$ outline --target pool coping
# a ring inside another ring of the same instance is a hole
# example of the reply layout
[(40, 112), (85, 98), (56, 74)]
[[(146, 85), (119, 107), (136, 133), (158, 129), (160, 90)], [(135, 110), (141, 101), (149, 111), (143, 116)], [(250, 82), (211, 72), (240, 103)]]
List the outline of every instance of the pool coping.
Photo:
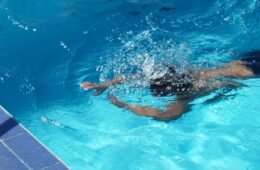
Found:
[(59, 158), (53, 153), (42, 143), (27, 129), (20, 123), (6, 110), (0, 105), (0, 162), (1, 168), (8, 169), (16, 170), (25, 169), (32, 170), (30, 169), (45, 170), (69, 170), (68, 166)]

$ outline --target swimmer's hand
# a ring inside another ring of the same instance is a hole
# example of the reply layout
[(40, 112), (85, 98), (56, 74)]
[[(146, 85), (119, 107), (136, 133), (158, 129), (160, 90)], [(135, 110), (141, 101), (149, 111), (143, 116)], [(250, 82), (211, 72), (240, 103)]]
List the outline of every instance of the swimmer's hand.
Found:
[(82, 90), (89, 91), (87, 90), (95, 89), (96, 91), (97, 92), (92, 95), (97, 96), (103, 93), (109, 86), (105, 84), (100, 84), (102, 85), (98, 84), (89, 82), (84, 82), (80, 84), (80, 87), (84, 89)]

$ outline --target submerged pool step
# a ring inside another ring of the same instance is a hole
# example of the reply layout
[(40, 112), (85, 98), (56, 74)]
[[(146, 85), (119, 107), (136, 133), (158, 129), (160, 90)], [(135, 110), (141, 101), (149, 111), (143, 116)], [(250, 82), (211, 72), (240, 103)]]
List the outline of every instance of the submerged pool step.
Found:
[(0, 105), (0, 170), (32, 170), (30, 169), (37, 170), (68, 170), (69, 168), (58, 158), (53, 154), (42, 144), (25, 128), (18, 122)]

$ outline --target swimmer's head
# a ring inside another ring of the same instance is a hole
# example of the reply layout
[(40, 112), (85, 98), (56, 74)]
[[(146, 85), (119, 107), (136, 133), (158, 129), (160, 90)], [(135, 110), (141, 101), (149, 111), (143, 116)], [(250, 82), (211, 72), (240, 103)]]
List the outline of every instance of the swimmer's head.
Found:
[(150, 87), (150, 89), (153, 95), (158, 96), (167, 96), (174, 95), (187, 94), (187, 93), (191, 92), (193, 85), (191, 78), (192, 77), (188, 74), (183, 73), (181, 74), (176, 73), (176, 71), (175, 70), (171, 70), (171, 73), (168, 73), (161, 77), (156, 79), (152, 80)]

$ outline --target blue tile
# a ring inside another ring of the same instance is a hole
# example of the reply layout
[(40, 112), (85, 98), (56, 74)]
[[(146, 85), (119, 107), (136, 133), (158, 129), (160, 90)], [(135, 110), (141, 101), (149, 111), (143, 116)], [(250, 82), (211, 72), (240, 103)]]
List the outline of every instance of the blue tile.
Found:
[(15, 136), (22, 133), (26, 133), (26, 132), (19, 124), (15, 119), (11, 118), (7, 119), (4, 122), (0, 123), (0, 140), (1, 140), (11, 137)]
[(28, 134), (22, 134), (12, 138), (4, 140), (3, 142), (10, 148), (12, 149), (14, 153), (20, 157), (25, 163), (33, 169), (40, 169), (49, 166), (58, 162), (60, 161), (52, 155), (52, 154), (30, 135)]
[(0, 170), (28, 170), (25, 165), (21, 163), (22, 162), (18, 160), (1, 142), (0, 141)]
[(23, 133), (26, 131), (19, 125), (20, 124), (7, 113), (3, 110), (2, 110), (0, 106), (0, 140), (2, 140), (16, 135), (22, 133)]
[(60, 162), (60, 163), (55, 164), (46, 168), (41, 169), (43, 170), (69, 170), (64, 164)]

